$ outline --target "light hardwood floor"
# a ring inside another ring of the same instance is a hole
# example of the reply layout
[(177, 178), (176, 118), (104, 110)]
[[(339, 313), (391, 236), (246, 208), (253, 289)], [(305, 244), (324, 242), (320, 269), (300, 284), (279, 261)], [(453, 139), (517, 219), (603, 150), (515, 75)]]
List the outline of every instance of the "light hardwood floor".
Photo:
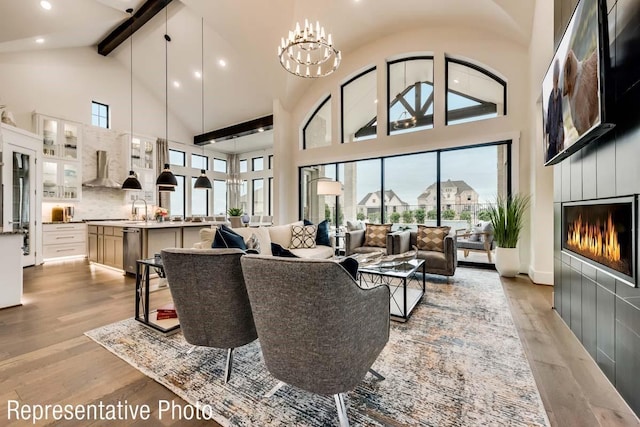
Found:
[[(7, 423), (7, 400), (14, 399), (33, 404), (72, 403), (114, 403), (127, 401), (130, 405), (149, 404), (154, 411), (152, 421), (112, 423), (107, 425), (152, 425), (177, 426), (218, 425), (207, 421), (158, 420), (157, 400), (173, 400), (185, 406), (181, 399), (84, 336), (84, 331), (133, 316), (135, 280), (104, 268), (91, 266), (85, 261), (70, 261), (26, 268), (24, 306), (0, 310), (0, 425), (13, 425)], [(515, 321), (552, 426), (635, 426), (640, 424), (559, 317), (551, 308), (551, 287), (533, 285), (526, 276), (502, 281)], [(161, 304), (169, 298), (167, 289), (152, 294), (155, 303)], [(68, 422), (57, 425), (104, 425), (104, 423)]]

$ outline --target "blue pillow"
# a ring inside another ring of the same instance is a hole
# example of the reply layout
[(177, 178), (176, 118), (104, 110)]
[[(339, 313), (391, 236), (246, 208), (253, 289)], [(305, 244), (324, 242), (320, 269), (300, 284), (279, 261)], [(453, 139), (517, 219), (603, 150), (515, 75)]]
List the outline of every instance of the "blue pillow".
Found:
[(212, 248), (238, 248), (243, 250), (247, 250), (243, 237), (236, 233), (230, 228), (225, 225), (221, 225), (216, 232), (214, 239), (212, 243)]
[[(326, 219), (317, 225), (316, 241), (316, 245), (331, 246), (329, 234), (329, 223)], [(304, 225), (313, 225), (313, 223), (305, 219), (304, 221)]]
[(282, 257), (292, 257), (297, 258), (297, 256), (292, 253), (292, 252), (278, 244), (272, 242), (271, 244), (271, 248), (273, 256)]

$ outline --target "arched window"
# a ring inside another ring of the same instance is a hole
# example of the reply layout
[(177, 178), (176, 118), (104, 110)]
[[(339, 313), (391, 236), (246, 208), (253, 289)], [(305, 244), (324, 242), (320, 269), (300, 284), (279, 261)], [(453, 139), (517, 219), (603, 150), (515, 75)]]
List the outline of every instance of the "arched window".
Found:
[(341, 86), (341, 97), (342, 141), (344, 143), (353, 142), (368, 139), (376, 138), (377, 112), (377, 77), (376, 68), (374, 67), (354, 77)]
[(331, 145), (331, 135), (332, 131), (331, 122), (331, 96), (328, 96), (317, 108), (303, 128), (303, 149), (307, 149)]
[(446, 58), (446, 67), (447, 94), (446, 101), (446, 124), (450, 125), (486, 119), (506, 115), (506, 95), (506, 82), (490, 72), (476, 65), (455, 59)]
[(388, 62), (387, 67), (388, 82), (387, 87), (388, 111), (388, 135), (411, 132), (419, 130), (433, 128), (433, 57), (412, 57)]

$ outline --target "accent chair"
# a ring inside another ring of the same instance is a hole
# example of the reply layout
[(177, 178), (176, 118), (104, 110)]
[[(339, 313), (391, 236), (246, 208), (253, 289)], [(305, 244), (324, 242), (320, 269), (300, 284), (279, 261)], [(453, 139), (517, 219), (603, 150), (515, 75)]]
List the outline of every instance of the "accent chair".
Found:
[(335, 261), (327, 260), (270, 257), (258, 255), (246, 255), (240, 259), (265, 363), (271, 374), (281, 382), (276, 388), (286, 383), (314, 393), (334, 395), (341, 426), (349, 426), (343, 394), (359, 385), (369, 370), (379, 379), (384, 378), (370, 369), (389, 339), (389, 288), (385, 285), (363, 290), (346, 270)]
[(239, 249), (188, 249), (170, 248), (161, 250), (162, 260), (170, 290), (185, 340), (191, 345), (227, 349), (227, 357), (224, 382), (228, 382), (231, 374), (233, 349), (252, 342), (258, 338), (244, 280), (240, 260), (245, 252)]

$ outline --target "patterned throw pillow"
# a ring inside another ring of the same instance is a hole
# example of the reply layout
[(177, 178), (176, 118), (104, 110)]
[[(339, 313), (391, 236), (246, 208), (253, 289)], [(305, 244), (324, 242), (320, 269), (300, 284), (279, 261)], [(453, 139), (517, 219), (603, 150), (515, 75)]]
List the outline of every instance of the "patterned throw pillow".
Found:
[(260, 253), (260, 242), (256, 234), (252, 233), (250, 238), (245, 243), (247, 247), (247, 250), (253, 250), (257, 252), (255, 253)]
[(387, 234), (391, 232), (391, 224), (371, 224), (367, 223), (365, 231), (365, 239), (364, 246), (377, 247), (381, 247), (386, 248), (387, 244)]
[(418, 225), (417, 240), (417, 247), (419, 250), (444, 252), (444, 239), (449, 233), (450, 227), (446, 226), (442, 227), (431, 227), (422, 225)]
[(317, 230), (315, 225), (291, 225), (291, 231), (292, 235), (291, 242), (289, 246), (290, 249), (309, 248), (316, 248), (316, 230)]

